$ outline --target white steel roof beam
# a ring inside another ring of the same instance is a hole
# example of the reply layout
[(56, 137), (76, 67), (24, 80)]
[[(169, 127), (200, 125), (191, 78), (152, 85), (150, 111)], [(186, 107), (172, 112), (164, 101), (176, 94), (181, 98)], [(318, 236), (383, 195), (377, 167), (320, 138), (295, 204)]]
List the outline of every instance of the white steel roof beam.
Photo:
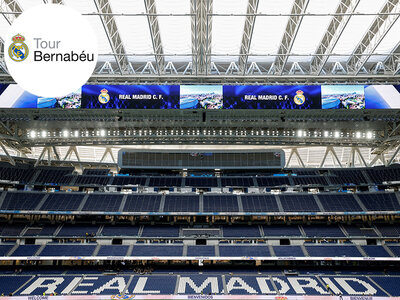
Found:
[(280, 45), (278, 50), (278, 54), (283, 54), (276, 57), (274, 65), (275, 65), (275, 74), (282, 75), (285, 66), (288, 59), (290, 55), (289, 55), (295, 40), (302, 21), (309, 2), (309, 0), (295, 0), (292, 8), (291, 13), (295, 15), (289, 17), (287, 25)]
[(128, 58), (127, 59), (125, 48), (123, 43), (114, 17), (112, 14), (112, 9), (109, 0), (94, 0), (98, 12), (102, 14), (100, 17), (111, 48), (114, 54), (115, 59), (119, 70), (121, 74), (129, 74), (129, 70), (130, 70)]
[(0, 0), (0, 10), (1, 12), (10, 13), (8, 14), (3, 14), (7, 22), (11, 25), (13, 22), (19, 15), (23, 11), (18, 1), (16, 0)]
[(251, 43), (256, 17), (257, 10), (258, 8), (259, 0), (249, 0), (247, 8), (247, 15), (245, 20), (244, 29), (241, 45), (240, 51), (239, 64), (239, 72), (244, 75), (246, 72), (246, 68), (248, 60), (248, 55), (250, 51)]
[[(350, 19), (352, 15), (334, 15), (332, 19), (316, 51), (316, 56), (313, 57), (311, 63), (310, 71), (312, 74), (319, 75), (323, 69), (323, 68), (332, 52)], [(361, 0), (341, 0), (337, 8), (335, 13), (338, 14), (348, 13), (353, 14), (360, 1)]]
[(389, 70), (394, 76), (396, 74), (400, 67), (400, 42), (399, 42), (388, 57), (386, 58), (384, 62), (385, 70)]
[(163, 54), (163, 49), (159, 25), (155, 0), (144, 0), (147, 16), (150, 32), (152, 40), (153, 49), (155, 57), (157, 71), (159, 75), (164, 73), (164, 69), (165, 61)]
[[(400, 7), (400, 0), (387, 0), (387, 1), (378, 14), (357, 47), (354, 51), (347, 64), (348, 66), (348, 71), (352, 73), (357, 75), (363, 67), (383, 39), (392, 27), (399, 17)], [(389, 13), (397, 13), (395, 14), (387, 15)]]
[(212, 18), (213, 0), (191, 0), (191, 7), (190, 5), (192, 15), (191, 19), (192, 50), (193, 59), (192, 60), (193, 74), (199, 75), (210, 74), (211, 70), (211, 49), (212, 27)]

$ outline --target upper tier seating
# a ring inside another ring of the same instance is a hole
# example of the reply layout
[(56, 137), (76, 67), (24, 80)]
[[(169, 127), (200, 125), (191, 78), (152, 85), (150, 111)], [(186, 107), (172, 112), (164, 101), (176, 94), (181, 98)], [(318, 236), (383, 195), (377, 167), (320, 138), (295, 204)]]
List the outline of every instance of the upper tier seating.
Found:
[(123, 209), (124, 212), (158, 212), (160, 208), (161, 196), (162, 195), (150, 195), (140, 194), (138, 195), (128, 195), (126, 201), (125, 205)]
[(314, 195), (306, 195), (302, 194), (296, 195), (287, 195), (281, 194), (283, 195), (279, 195), (280, 200), (282, 204), (284, 211), (289, 212), (315, 212), (320, 211), (320, 210), (313, 196)]
[(362, 256), (361, 254), (355, 246), (343, 245), (334, 245), (316, 246), (312, 245), (314, 246), (306, 246), (306, 249), (310, 256), (319, 257), (357, 257)]
[(336, 225), (329, 225), (331, 226), (323, 225), (303, 225), (304, 232), (305, 232), (307, 237), (345, 237), (345, 235), (340, 228)]
[(199, 196), (197, 195), (188, 195), (173, 194), (169, 195), (166, 195), (165, 199), (164, 210), (166, 212), (198, 212), (199, 210)]
[(218, 186), (217, 179), (216, 177), (186, 177), (185, 180), (185, 186), (190, 187), (216, 187)]
[(85, 195), (83, 194), (61, 193), (52, 193), (54, 194), (50, 194), (40, 209), (40, 210), (49, 211), (76, 211), (81, 203)]
[(85, 186), (86, 185), (92, 186), (93, 185), (99, 186), (103, 186), (107, 185), (111, 178), (112, 177), (104, 176), (87, 176), (81, 175), (83, 176), (77, 176), (76, 180), (74, 184), (75, 185)]
[(238, 198), (234, 195), (205, 195), (203, 196), (204, 208), (204, 212), (238, 212), (239, 210), (237, 199)]
[(274, 195), (241, 195), (241, 199), (243, 207), (244, 212), (278, 212), (279, 210), (278, 205), (276, 201), (276, 199)]
[(365, 194), (358, 194), (358, 196), (361, 201), (368, 210), (375, 211), (387, 211), (385, 210), (393, 211), (400, 210), (400, 205), (398, 200), (395, 194), (393, 193), (369, 193)]
[(35, 173), (36, 169), (32, 168), (32, 166), (23, 164), (17, 164), (15, 167), (9, 164), (4, 162), (0, 162), (0, 180), (13, 181), (17, 181), (21, 183), (28, 183)]
[(84, 211), (98, 211), (115, 212), (119, 211), (120, 206), (121, 206), (123, 195), (119, 194), (90, 194), (88, 197), (86, 202), (82, 209)]
[(65, 184), (69, 184), (71, 181), (73, 177), (69, 175), (71, 175), (74, 169), (74, 168), (67, 167), (69, 168), (63, 167), (54, 168), (48, 167), (39, 167), (36, 169), (40, 170), (40, 172), (34, 183), (41, 184), (52, 184), (56, 185)]
[(114, 176), (111, 185), (125, 186), (130, 185), (137, 185), (144, 186), (146, 182), (147, 177), (140, 177), (122, 176)]
[(341, 212), (354, 211), (359, 212), (363, 211), (363, 210), (357, 202), (353, 195), (349, 194), (319, 194), (318, 197), (326, 212)]
[(332, 169), (331, 172), (334, 176), (330, 176), (330, 181), (334, 184), (342, 184), (340, 185), (347, 184), (355, 184), (359, 185), (360, 184), (364, 184), (368, 183), (364, 176), (363, 175), (360, 170), (348, 170)]
[(51, 244), (51, 243), (46, 245), (39, 255), (42, 256), (91, 256), (96, 248), (96, 244), (87, 245), (87, 244), (83, 245), (77, 244)]
[(27, 194), (29, 193), (23, 192), (7, 192), (7, 193), (1, 207), (2, 210), (34, 210), (38, 205), (45, 194), (43, 193), (38, 193), (34, 192)]
[(149, 186), (158, 187), (181, 187), (182, 185), (182, 177), (150, 177), (149, 184)]

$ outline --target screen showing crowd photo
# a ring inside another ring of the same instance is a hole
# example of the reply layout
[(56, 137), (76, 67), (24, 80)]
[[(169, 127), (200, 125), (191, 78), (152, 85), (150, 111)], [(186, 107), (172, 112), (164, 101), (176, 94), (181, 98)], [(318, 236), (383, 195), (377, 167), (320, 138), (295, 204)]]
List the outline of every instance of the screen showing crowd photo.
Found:
[(321, 87), (322, 109), (365, 109), (365, 104), (364, 85), (323, 85)]
[(182, 85), (180, 88), (180, 109), (223, 109), (223, 89), (222, 85)]

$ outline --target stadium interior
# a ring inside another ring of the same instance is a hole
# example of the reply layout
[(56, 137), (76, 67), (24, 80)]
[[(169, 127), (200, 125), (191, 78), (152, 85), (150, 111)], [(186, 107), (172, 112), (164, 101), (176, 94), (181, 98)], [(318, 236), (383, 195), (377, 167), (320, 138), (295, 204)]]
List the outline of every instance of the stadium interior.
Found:
[[(399, 96), (390, 95), (387, 110), (368, 106), (371, 86), (375, 94), (382, 91), (376, 86), (400, 87), (400, 0), (45, 0), (0, 0), (0, 84), (14, 84), (4, 63), (4, 34), (18, 15), (36, 4), (51, 3), (71, 6), (88, 18), (98, 34), (100, 55), (95, 72), (82, 92), (82, 103), (79, 95), (40, 103), (45, 109), (34, 107), (0, 107), (0, 295), (12, 299), (182, 299), (341, 299), (349, 300), (400, 299), (400, 113)], [(291, 99), (311, 102), (307, 86), (363, 86), (361, 92), (344, 93), (334, 104), (340, 109), (324, 109), (323, 96), (318, 109), (290, 109), (295, 107), (238, 107), (244, 103), (223, 97), (221, 85), (233, 88), (265, 86), (293, 89)], [(126, 86), (174, 87), (220, 85), (221, 95), (213, 91), (194, 100), (189, 88), (179, 109), (122, 106), (98, 108), (101, 95), (113, 98), (112, 88), (100, 90), (103, 85), (121, 89)], [(94, 106), (84, 106), (84, 94), (92, 86)]]

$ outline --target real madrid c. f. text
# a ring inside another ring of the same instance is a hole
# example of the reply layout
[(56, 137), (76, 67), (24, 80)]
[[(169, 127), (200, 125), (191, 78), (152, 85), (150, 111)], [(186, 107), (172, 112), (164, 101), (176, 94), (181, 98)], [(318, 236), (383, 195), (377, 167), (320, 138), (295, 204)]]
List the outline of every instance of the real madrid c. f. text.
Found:
[(88, 21), (81, 14), (67, 6), (51, 4), (41, 4), (25, 11), (14, 21), (5, 39), (5, 46), (8, 51), (5, 60), (9, 73), (21, 88), (35, 95), (43, 97), (61, 97), (77, 91), (86, 83), (92, 74), (96, 65), (98, 53), (97, 38)]

